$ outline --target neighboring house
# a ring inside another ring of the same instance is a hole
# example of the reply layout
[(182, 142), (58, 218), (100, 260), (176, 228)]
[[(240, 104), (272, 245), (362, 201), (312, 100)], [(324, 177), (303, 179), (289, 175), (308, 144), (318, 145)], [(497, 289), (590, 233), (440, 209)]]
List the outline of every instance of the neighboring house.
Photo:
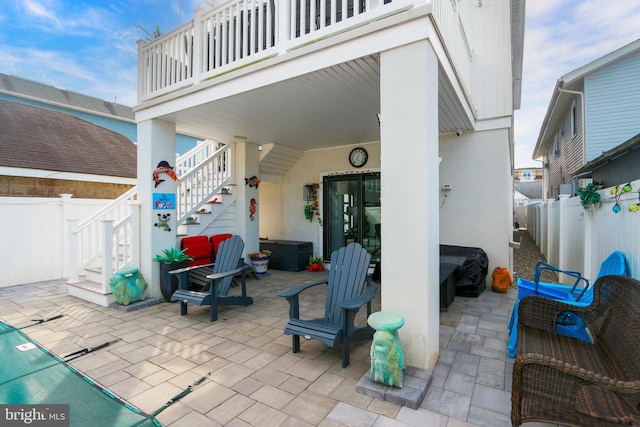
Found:
[(581, 168), (574, 172), (575, 178), (589, 178), (604, 185), (611, 186), (622, 184), (640, 179), (640, 169), (638, 166), (640, 163), (640, 134), (638, 134), (623, 143), (603, 153), (590, 161)]
[(109, 199), (116, 198), (136, 184), (136, 146), (127, 137), (69, 114), (16, 102), (0, 99), (0, 196), (11, 197), (57, 197), (61, 194), (72, 194), (75, 198)]
[[(543, 195), (545, 199), (552, 199), (564, 192), (575, 195), (579, 187), (584, 185), (582, 179), (589, 177), (582, 174), (583, 166), (625, 142), (637, 134), (640, 126), (640, 39), (571, 72), (558, 79), (545, 116), (533, 154), (533, 158), (543, 158), (545, 173)], [(618, 184), (616, 182), (605, 182), (605, 186)]]
[[(92, 97), (86, 95), (18, 77), (0, 73), (0, 100), (4, 99), (44, 108), (73, 115), (86, 121), (121, 134), (127, 137), (131, 142), (137, 142), (137, 129), (133, 109), (130, 107)], [(197, 139), (186, 135), (178, 134), (176, 138), (176, 150), (177, 154), (183, 154), (196, 145)]]
[[(524, 27), (524, 0), (477, 2), (437, 0), (367, 2), (260, 1), (249, 4), (233, 0), (211, 9), (203, 3), (194, 20), (154, 40), (139, 42), (139, 104), (134, 108), (138, 130), (138, 199), (140, 203), (140, 268), (153, 296), (159, 297), (159, 269), (152, 256), (176, 243), (175, 232), (154, 227), (158, 213), (152, 202), (155, 197), (175, 193), (179, 203), (195, 191), (169, 180), (156, 187), (150, 177), (159, 162), (173, 157), (177, 132), (226, 143), (232, 149), (234, 213), (233, 231), (245, 239), (247, 253), (259, 249), (259, 236), (312, 242), (314, 255), (328, 256), (334, 249), (352, 241), (381, 245), (382, 309), (400, 312), (407, 320), (401, 334), (408, 365), (431, 370), (439, 356), (439, 243), (483, 248), (488, 254), (490, 271), (497, 266), (511, 268), (513, 139), (513, 111), (519, 107)], [(313, 183), (319, 183), (318, 200), (323, 222), (305, 220), (303, 190)], [(172, 220), (200, 209), (197, 204), (179, 215), (169, 210)], [(253, 176), (262, 181), (259, 186), (246, 185)]]
[(531, 204), (541, 202), (542, 197), (543, 172), (542, 168), (522, 168), (514, 170), (514, 225), (516, 228), (527, 227), (526, 207)]

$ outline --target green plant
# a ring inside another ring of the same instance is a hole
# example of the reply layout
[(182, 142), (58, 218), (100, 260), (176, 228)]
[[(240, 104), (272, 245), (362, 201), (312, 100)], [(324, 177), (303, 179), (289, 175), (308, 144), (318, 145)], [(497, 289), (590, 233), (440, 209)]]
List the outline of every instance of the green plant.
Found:
[(314, 216), (317, 218), (319, 225), (322, 225), (322, 220), (319, 209), (318, 192), (320, 187), (318, 183), (309, 184), (311, 198), (307, 200), (304, 209), (304, 216), (309, 222), (313, 221)]
[(249, 258), (256, 258), (269, 257), (272, 253), (273, 252), (267, 249), (263, 249), (262, 251), (256, 252), (248, 253)]
[(323, 257), (317, 256), (311, 256), (309, 260), (309, 264), (311, 265), (318, 264), (322, 265), (324, 262), (324, 261)]
[(153, 261), (168, 264), (175, 263), (173, 262), (190, 261), (194, 259), (185, 254), (186, 249), (181, 250), (176, 248), (170, 248), (162, 250), (162, 254), (156, 255), (153, 259)]
[(602, 185), (597, 182), (591, 182), (585, 187), (579, 189), (578, 192), (583, 208), (588, 209), (592, 206), (595, 206), (599, 204), (601, 197), (600, 193), (598, 193), (598, 188)]

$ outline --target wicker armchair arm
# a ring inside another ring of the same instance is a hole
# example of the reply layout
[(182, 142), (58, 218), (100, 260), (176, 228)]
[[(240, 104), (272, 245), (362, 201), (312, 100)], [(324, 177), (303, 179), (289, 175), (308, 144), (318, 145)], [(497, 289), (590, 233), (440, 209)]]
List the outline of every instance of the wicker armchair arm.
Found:
[(539, 329), (550, 332), (555, 332), (557, 319), (559, 314), (565, 312), (570, 312), (582, 318), (589, 327), (588, 323), (581, 314), (589, 311), (591, 306), (582, 307), (551, 299), (537, 296), (528, 296), (519, 301), (518, 308), (518, 321), (526, 326)]

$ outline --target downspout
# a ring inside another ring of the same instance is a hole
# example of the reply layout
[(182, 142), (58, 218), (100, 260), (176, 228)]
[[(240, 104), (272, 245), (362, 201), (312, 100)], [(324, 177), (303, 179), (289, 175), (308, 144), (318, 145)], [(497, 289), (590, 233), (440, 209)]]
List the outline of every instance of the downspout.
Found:
[[(581, 116), (583, 139), (583, 164), (587, 163), (586, 162), (586, 133), (585, 110), (585, 101), (584, 92), (577, 91), (565, 89), (558, 87), (558, 91), (564, 93), (568, 93), (580, 96), (581, 104)], [(573, 194), (577, 194), (577, 177), (572, 178), (572, 188)]]

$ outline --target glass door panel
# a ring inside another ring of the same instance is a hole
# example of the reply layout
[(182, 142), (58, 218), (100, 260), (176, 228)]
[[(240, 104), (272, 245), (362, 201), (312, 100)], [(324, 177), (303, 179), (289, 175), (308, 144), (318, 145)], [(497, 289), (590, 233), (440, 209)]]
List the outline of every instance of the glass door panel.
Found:
[(323, 186), (323, 197), (324, 213), (323, 217), (324, 241), (324, 257), (329, 258), (332, 252), (352, 242), (358, 242), (370, 252), (374, 257), (379, 256), (381, 247), (380, 232), (380, 176), (378, 172), (368, 174), (354, 174), (324, 177)]

